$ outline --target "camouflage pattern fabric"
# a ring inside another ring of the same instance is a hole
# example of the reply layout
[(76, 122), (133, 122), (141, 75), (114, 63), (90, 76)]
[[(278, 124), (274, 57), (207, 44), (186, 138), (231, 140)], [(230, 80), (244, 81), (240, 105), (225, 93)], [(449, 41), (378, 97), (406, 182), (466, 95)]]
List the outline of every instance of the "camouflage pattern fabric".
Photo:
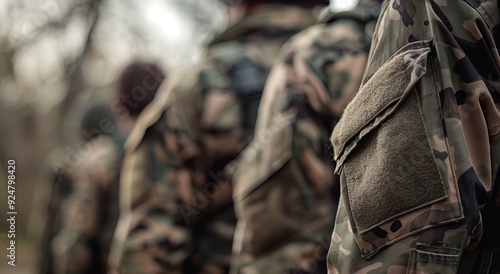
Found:
[(68, 153), (62, 148), (57, 148), (49, 153), (43, 164), (40, 177), (42, 178), (37, 185), (33, 204), (36, 205), (32, 209), (28, 228), (38, 244), (39, 248), (38, 253), (37, 270), (39, 274), (50, 274), (54, 273), (54, 254), (50, 252), (53, 239), (61, 229), (61, 210), (63, 202), (70, 196), (74, 188), (74, 179), (71, 174), (69, 167), (61, 165), (69, 158), (73, 156)]
[(498, 48), (500, 19), (498, 1), (428, 0), (392, 0), (383, 2), (381, 15), (373, 39), (367, 68), (360, 91), (346, 109), (343, 117), (335, 127), (331, 139), (337, 164), (336, 171), (341, 175), (341, 198), (328, 257), (329, 273), (499, 273), (498, 262), (498, 216), (500, 205), (497, 191), (500, 160), (500, 69)]
[(232, 204), (232, 186), (224, 167), (237, 156), (249, 141), (253, 130), (252, 109), (258, 103), (267, 76), (279, 49), (288, 38), (313, 23), (314, 19), (311, 12), (293, 6), (268, 4), (256, 7), (238, 23), (219, 36), (210, 44), (206, 61), (199, 68), (171, 75), (151, 105), (145, 109), (127, 142), (121, 186), (121, 217), (115, 236), (110, 264), (115, 272), (132, 273), (228, 273), (234, 229), (236, 221)]
[[(37, 186), (36, 195), (29, 226), (40, 248), (38, 256), (38, 273), (48, 274), (57, 273), (102, 273), (106, 272), (105, 258), (107, 253), (118, 214), (118, 173), (121, 154), (121, 147), (123, 137), (115, 122), (113, 115), (108, 105), (102, 101), (91, 105), (82, 113), (78, 135), (80, 141), (75, 146), (67, 145), (51, 151), (42, 164), (40, 175), (41, 179)], [(89, 222), (95, 231), (90, 235), (86, 232)], [(97, 209), (89, 210), (91, 202), (85, 203), (89, 200), (95, 202)], [(42, 180), (49, 176), (51, 180)], [(85, 197), (92, 195), (91, 199)], [(74, 253), (76, 249), (78, 254)]]
[(334, 166), (328, 140), (334, 123), (339, 120), (345, 107), (355, 95), (360, 85), (368, 55), (371, 38), (380, 8), (380, 1), (363, 1), (354, 10), (332, 14), (323, 14), (323, 22), (310, 27), (293, 37), (282, 49), (268, 79), (259, 110), (255, 137), (240, 158), (234, 172), (234, 201), (238, 219), (231, 273), (251, 274), (264, 273), (326, 273), (326, 257), (339, 194), (339, 179), (332, 171)]
[(52, 239), (50, 249), (53, 255), (53, 273), (107, 273), (107, 257), (116, 223), (119, 215), (118, 208), (118, 193), (119, 171), (121, 164), (121, 150), (115, 140), (111, 137), (102, 135), (94, 138), (85, 143), (77, 153), (80, 158), (79, 163), (67, 171), (73, 180), (73, 188), (69, 195), (62, 200), (57, 215), (60, 220), (60, 228), (57, 233)]

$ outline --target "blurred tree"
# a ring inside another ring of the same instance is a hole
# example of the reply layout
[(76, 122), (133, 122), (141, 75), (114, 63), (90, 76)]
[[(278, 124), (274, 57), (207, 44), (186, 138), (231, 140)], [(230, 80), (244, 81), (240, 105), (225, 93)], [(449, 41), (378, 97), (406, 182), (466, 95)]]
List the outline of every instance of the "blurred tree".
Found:
[(100, 9), (101, 3), (106, 0), (89, 0), (89, 7), (87, 13), (87, 17), (89, 21), (89, 25), (84, 44), (82, 47), (83, 49), (80, 55), (69, 64), (67, 65), (66, 74), (68, 78), (69, 85), (68, 90), (61, 104), (61, 118), (63, 119), (72, 105), (72, 101), (73, 102), (80, 91), (83, 90), (86, 84), (83, 78), (82, 71), (82, 63), (91, 51), (92, 44), (92, 40), (95, 29), (100, 16)]
[[(166, 70), (179, 66), (193, 64), (199, 57), (202, 46), (213, 34), (225, 24), (224, 7), (216, 0), (199, 1), (195, 0), (149, 0), (145, 1), (123, 0), (2, 0), (0, 4), (0, 80), (2, 102), (9, 108), (17, 108), (23, 105), (28, 105), (30, 109), (44, 113), (59, 105), (63, 118), (71, 108), (78, 94), (82, 91), (95, 89), (95, 84), (109, 85), (115, 80), (119, 70), (131, 59), (139, 57), (159, 60)], [(99, 72), (108, 71), (103, 74), (95, 73), (97, 67)], [(101, 77), (109, 79), (88, 79)]]

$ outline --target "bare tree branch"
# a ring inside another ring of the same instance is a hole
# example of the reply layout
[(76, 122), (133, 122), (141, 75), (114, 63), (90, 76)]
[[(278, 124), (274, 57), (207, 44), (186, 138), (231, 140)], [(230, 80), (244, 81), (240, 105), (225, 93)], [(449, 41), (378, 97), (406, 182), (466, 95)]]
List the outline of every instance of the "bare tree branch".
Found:
[[(105, 0), (91, 0), (88, 13), (90, 18), (92, 18), (91, 24), (89, 28), (82, 52), (79, 56), (73, 63), (68, 66), (66, 66), (72, 70), (67, 74), (69, 85), (68, 91), (60, 106), (60, 119), (62, 120), (68, 112), (72, 105), (79, 92), (84, 89), (85, 85), (86, 85), (83, 79), (82, 70), (82, 66), (83, 62), (91, 51), (92, 47), (92, 38), (99, 20), (100, 14), (100, 8), (102, 4)], [(62, 131), (61, 134), (62, 137)]]

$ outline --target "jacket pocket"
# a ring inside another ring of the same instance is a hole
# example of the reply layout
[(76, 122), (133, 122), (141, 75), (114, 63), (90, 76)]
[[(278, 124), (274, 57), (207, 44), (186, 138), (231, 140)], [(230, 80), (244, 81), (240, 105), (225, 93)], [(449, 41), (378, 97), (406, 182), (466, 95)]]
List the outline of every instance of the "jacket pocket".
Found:
[[(435, 159), (441, 155), (438, 151), (448, 155), (445, 141), (440, 141), (443, 145), (437, 144), (433, 135), (429, 130), (429, 123), (435, 126), (436, 117), (429, 120), (422, 110), (424, 104), (427, 111), (432, 110), (435, 117), (439, 115), (439, 104), (436, 90), (426, 89), (427, 95), (417, 92), (415, 87), (428, 72), (428, 56), (430, 52), (430, 42), (422, 41), (408, 44), (397, 52), (369, 79), (346, 109), (342, 118), (336, 126), (332, 135), (332, 142), (337, 163), (336, 172), (341, 174), (341, 190), (356, 240), (364, 257), (370, 257), (382, 247), (416, 232), (429, 227), (454, 220), (462, 216), (462, 210), (448, 212), (441, 217), (435, 218), (437, 212), (452, 200), (459, 200), (456, 182), (450, 174), (451, 162)], [(432, 209), (437, 211), (424, 217)], [(428, 104), (429, 97), (434, 99)]]
[(412, 249), (409, 255), (409, 260), (407, 269), (407, 273), (451, 273), (457, 273), (460, 259), (460, 250), (457, 249), (439, 246), (431, 246), (417, 243), (416, 247)]
[(294, 115), (286, 116), (278, 115), (272, 127), (268, 128), (266, 133), (257, 134), (252, 143), (243, 153), (233, 178), (234, 188), (233, 198), (235, 203), (235, 208), (239, 221), (245, 222), (245, 231), (243, 237), (244, 248), (250, 255), (259, 256), (285, 242), (304, 233), (326, 233), (331, 230), (333, 219), (331, 201), (315, 194), (312, 186), (308, 184), (298, 165), (297, 157), (294, 151), (294, 143), (293, 139), (295, 120)]

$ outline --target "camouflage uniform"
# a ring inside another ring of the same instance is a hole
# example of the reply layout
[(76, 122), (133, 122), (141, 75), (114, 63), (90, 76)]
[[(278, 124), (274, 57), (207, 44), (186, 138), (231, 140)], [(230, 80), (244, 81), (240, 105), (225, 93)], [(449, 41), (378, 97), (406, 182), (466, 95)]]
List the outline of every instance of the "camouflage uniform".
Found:
[(231, 200), (232, 186), (223, 168), (237, 156), (253, 134), (257, 106), (268, 73), (279, 49), (289, 37), (315, 22), (311, 12), (294, 6), (269, 4), (255, 7), (238, 23), (228, 29), (209, 46), (207, 60), (199, 69), (172, 75), (162, 88), (164, 93), (160, 94), (140, 118), (127, 143), (121, 186), (121, 210), (123, 214), (116, 232), (111, 263), (114, 270), (125, 273), (228, 273), (235, 224), (236, 220)]
[(75, 181), (73, 190), (70, 196), (63, 200), (61, 213), (61, 229), (51, 242), (55, 260), (54, 265), (55, 273), (107, 273), (107, 255), (119, 213), (118, 208), (118, 183), (121, 158), (121, 148), (111, 137), (99, 136), (86, 143), (87, 148), (80, 164), (73, 169), (71, 173)]
[(82, 123), (82, 135), (84, 139), (77, 145), (77, 149), (67, 156), (66, 160), (61, 168), (60, 177), (65, 179), (63, 184), (53, 184), (57, 187), (66, 186), (67, 190), (63, 193), (56, 188), (52, 192), (51, 204), (49, 209), (54, 216), (49, 216), (46, 234), (52, 231), (53, 235), (48, 241), (45, 252), (53, 255), (51, 261), (52, 268), (49, 273), (107, 273), (107, 255), (119, 213), (118, 208), (118, 188), (123, 139), (115, 123), (112, 112), (106, 104), (99, 104), (89, 108), (85, 114)]
[(380, 8), (380, 1), (364, 1), (350, 11), (323, 14), (324, 20), (293, 37), (282, 49), (268, 79), (259, 110), (255, 136), (239, 160), (234, 172), (234, 201), (238, 219), (231, 273), (255, 274), (260, 273), (326, 273), (326, 257), (338, 199), (339, 179), (333, 172), (334, 165), (328, 140), (334, 124), (340, 117), (344, 108), (355, 95), (360, 85), (368, 55), (369, 46)]
[(117, 220), (119, 215), (118, 198), (119, 173), (122, 161), (122, 150), (125, 134), (143, 110), (152, 100), (165, 76), (158, 65), (137, 60), (131, 63), (123, 69), (116, 85), (114, 100), (109, 103), (105, 101), (91, 106), (85, 111), (80, 122), (80, 137), (82, 141), (76, 145), (76, 150), (66, 145), (66, 155), (55, 154), (50, 163), (58, 172), (52, 188), (48, 190), (51, 195), (48, 211), (47, 225), (42, 246), (43, 255), (40, 273), (106, 273), (108, 253)]
[(498, 52), (500, 17), (498, 1), (434, 0), (391, 0), (384, 3), (373, 41), (366, 73), (360, 91), (346, 109), (342, 118), (334, 129), (331, 139), (337, 164), (336, 171), (341, 175), (341, 199), (332, 236), (328, 260), (330, 273), (499, 273), (498, 256), (498, 209), (500, 205), (497, 192), (500, 157), (500, 89), (500, 58)]

